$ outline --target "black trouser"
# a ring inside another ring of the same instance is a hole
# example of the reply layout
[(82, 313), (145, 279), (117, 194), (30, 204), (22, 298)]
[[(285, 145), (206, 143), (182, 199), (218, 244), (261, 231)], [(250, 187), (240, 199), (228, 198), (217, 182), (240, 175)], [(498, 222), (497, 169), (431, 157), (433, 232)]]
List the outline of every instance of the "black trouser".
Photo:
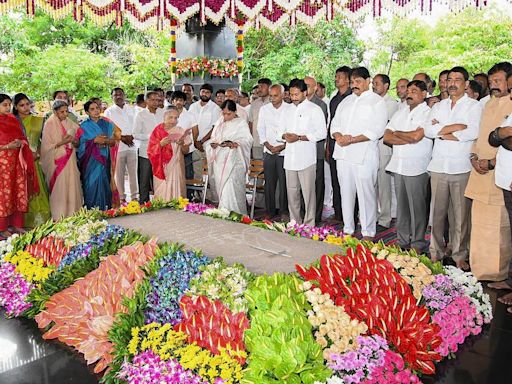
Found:
[(194, 178), (194, 173), (193, 162), (192, 153), (187, 153), (189, 154), (184, 155), (185, 165), (185, 177), (188, 181), (189, 180)]
[(148, 202), (150, 199), (150, 191), (152, 187), (153, 180), (152, 167), (150, 162), (148, 158), (143, 157), (139, 156), (138, 161), (138, 175), (140, 203), (142, 204)]
[(286, 183), (286, 177), (284, 167), (284, 156), (280, 156), (276, 154), (273, 155), (268, 153), (264, 153), (264, 168), (265, 182), (264, 186), (265, 190), (265, 206), (267, 214), (274, 217), (277, 213), (276, 202), (276, 193), (277, 185), (279, 185), (279, 200), (280, 214), (286, 214), (288, 211), (288, 207)]

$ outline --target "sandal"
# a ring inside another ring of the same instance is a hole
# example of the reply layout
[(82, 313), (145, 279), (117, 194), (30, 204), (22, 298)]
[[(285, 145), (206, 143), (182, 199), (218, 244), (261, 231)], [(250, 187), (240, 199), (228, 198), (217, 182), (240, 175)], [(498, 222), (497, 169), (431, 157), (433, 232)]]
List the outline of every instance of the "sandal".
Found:
[(504, 304), (510, 306), (512, 305), (512, 293), (508, 293), (508, 294), (502, 296), (497, 299), (499, 302)]
[(504, 281), (492, 282), (487, 284), (487, 287), (492, 289), (503, 290), (512, 290), (512, 286), (509, 285), (506, 280), (502, 280)]

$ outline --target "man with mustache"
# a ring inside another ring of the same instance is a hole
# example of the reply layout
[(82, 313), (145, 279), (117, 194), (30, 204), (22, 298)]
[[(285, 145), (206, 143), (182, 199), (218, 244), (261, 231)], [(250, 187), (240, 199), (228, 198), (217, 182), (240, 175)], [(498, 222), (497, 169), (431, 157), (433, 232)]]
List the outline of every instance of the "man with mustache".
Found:
[[(472, 220), (470, 246), (470, 263), (472, 271), (478, 279), (502, 282), (507, 278), (510, 260), (512, 256), (512, 247), (509, 222), (502, 189), (495, 185), (495, 168), (498, 149), (490, 145), (488, 141), (490, 133), (500, 126), (512, 112), (512, 104), (507, 85), (507, 74), (512, 73), (512, 65), (506, 62), (495, 64), (488, 72), (491, 98), (484, 106), (478, 137), (471, 151), (471, 161), (472, 169), (465, 194), (466, 197), (472, 199), (472, 206), (471, 210)], [(493, 287), (501, 288), (500, 282)]]
[[(465, 90), (469, 83), (469, 73), (462, 67), (454, 67), (449, 72), (447, 82), (449, 97), (434, 105), (429, 118), (430, 122), (425, 128), (425, 136), (435, 139), (432, 157), (428, 169), (431, 173), (432, 205), (432, 237), (430, 247), (432, 261), (441, 261), (446, 254), (446, 245), (444, 239), (445, 220), (448, 216), (450, 231), (450, 242), (452, 249), (452, 257), (459, 268), (466, 270), (470, 267), (466, 261), (469, 251), (470, 200), (463, 196), (471, 169), (470, 154), (473, 143), (478, 135), (481, 113), (481, 106), (478, 101), (471, 99), (466, 95)], [(447, 215), (450, 209), (452, 214)]]
[(356, 195), (358, 200), (362, 233), (365, 240), (372, 240), (376, 233), (377, 203), (376, 185), (379, 162), (378, 140), (383, 136), (388, 117), (386, 105), (382, 97), (369, 90), (371, 81), (369, 72), (364, 66), (352, 69), (351, 82), (352, 94), (346, 97), (339, 105), (331, 124), (331, 137), (336, 140), (333, 156), (337, 163), (338, 178), (340, 183), (344, 233), (352, 235), (355, 230), (354, 210)]
[(429, 176), (427, 169), (432, 153), (432, 141), (424, 136), (424, 127), (428, 122), (430, 110), (425, 101), (427, 90), (425, 83), (418, 80), (414, 80), (407, 84), (406, 106), (399, 109), (388, 124), (384, 136), (384, 143), (393, 146), (392, 156), (386, 170), (394, 174), (395, 186), (397, 198), (397, 231), (398, 245), (405, 249), (413, 248), (419, 253), (425, 252), (428, 246), (425, 235), (429, 217)]
[[(504, 122), (489, 135), (489, 144), (495, 147), (499, 147), (496, 157), (495, 178), (495, 184), (503, 190), (505, 205), (508, 215), (511, 227), (512, 227), (512, 141), (512, 113)], [(507, 280), (495, 283), (491, 283), (488, 285), (490, 288), (512, 290), (512, 279), (510, 273)], [(507, 305), (512, 305), (512, 293), (508, 293), (498, 298), (499, 301)], [(512, 71), (507, 76), (508, 87), (510, 94), (509, 98), (512, 100)], [(512, 314), (512, 307), (508, 307), (507, 311)]]
[(221, 108), (211, 99), (213, 92), (213, 87), (209, 84), (203, 84), (200, 89), (200, 100), (195, 102), (190, 106), (189, 110), (194, 116), (198, 126), (193, 128), (194, 149), (193, 158), (194, 177), (198, 179), (202, 179), (203, 161), (206, 157), (204, 150), (204, 148), (210, 138), (214, 125), (221, 115)]

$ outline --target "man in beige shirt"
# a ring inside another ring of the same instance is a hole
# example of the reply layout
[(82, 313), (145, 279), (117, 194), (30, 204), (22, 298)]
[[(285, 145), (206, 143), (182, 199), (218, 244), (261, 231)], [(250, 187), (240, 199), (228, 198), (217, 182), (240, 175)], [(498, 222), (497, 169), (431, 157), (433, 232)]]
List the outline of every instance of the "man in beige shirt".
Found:
[[(492, 98), (484, 105), (478, 138), (473, 146), (471, 156), (472, 171), (464, 195), (472, 200), (472, 221), (470, 241), (470, 263), (473, 274), (480, 280), (491, 280), (497, 282), (501, 282), (507, 279), (512, 251), (510, 224), (505, 204), (502, 190), (496, 186), (494, 167), (496, 163), (496, 156), (498, 148), (493, 147), (488, 143), (489, 134), (505, 120), (512, 112), (512, 101), (509, 96), (506, 78), (508, 72), (512, 66), (508, 63), (500, 63), (493, 66), (488, 72)], [(501, 288), (498, 284), (495, 288)]]

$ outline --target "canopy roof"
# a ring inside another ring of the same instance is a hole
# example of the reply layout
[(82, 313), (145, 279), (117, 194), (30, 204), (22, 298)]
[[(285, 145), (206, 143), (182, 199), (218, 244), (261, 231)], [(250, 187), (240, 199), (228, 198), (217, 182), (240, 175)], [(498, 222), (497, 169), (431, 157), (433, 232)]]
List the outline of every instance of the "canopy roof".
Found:
[(71, 15), (79, 22), (86, 16), (98, 24), (116, 23), (120, 25), (127, 20), (137, 29), (157, 28), (162, 29), (169, 27), (171, 18), (176, 18), (181, 25), (189, 18), (199, 14), (203, 24), (208, 19), (217, 24), (225, 18), (228, 25), (236, 30), (236, 17), (246, 20), (245, 26), (268, 27), (273, 30), (281, 26), (302, 23), (313, 25), (320, 20), (330, 20), (337, 14), (343, 14), (352, 19), (357, 19), (367, 15), (378, 17), (384, 13), (405, 16), (413, 11), (430, 12), (437, 3), (448, 4), (451, 11), (459, 11), (468, 6), (481, 7), (487, 5), (487, 0), (289, 0), (94, 0), (0, 0), (0, 14), (22, 7), (30, 16), (39, 8), (55, 18), (62, 18)]

